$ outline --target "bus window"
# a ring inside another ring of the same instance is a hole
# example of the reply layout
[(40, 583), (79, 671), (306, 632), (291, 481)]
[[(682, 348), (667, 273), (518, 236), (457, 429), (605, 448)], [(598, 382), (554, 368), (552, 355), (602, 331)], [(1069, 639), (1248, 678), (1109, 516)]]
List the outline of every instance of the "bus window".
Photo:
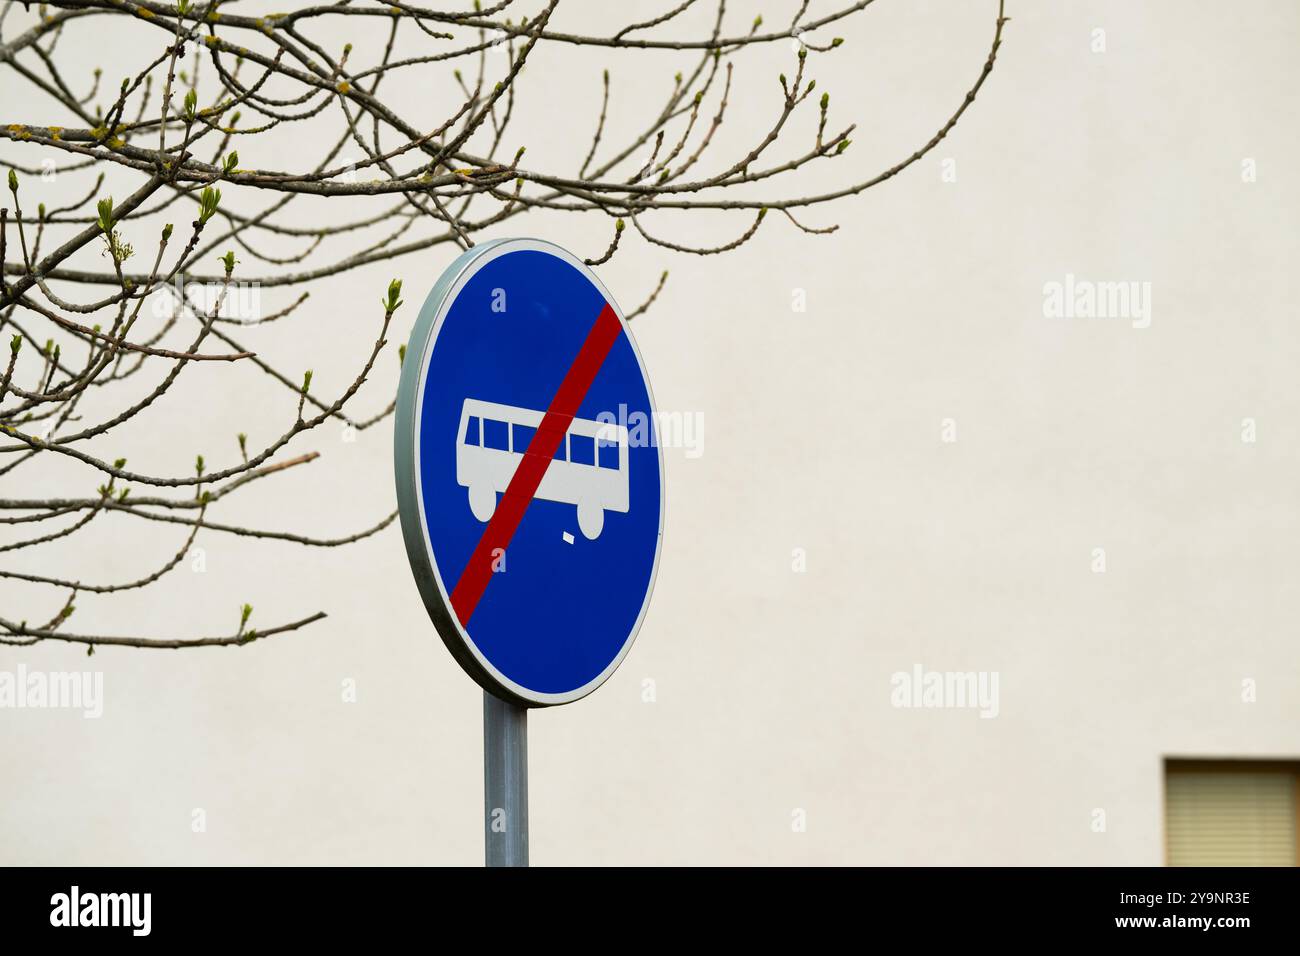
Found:
[(567, 461), (567, 435), (561, 437), (553, 456), (553, 460), (560, 461)]
[(468, 419), (464, 443), (468, 445), (481, 445), (480, 419), (476, 416), (470, 416)]
[(513, 443), (512, 447), (515, 453), (522, 454), (526, 452), (534, 436), (536, 429), (530, 426), (522, 425), (517, 423), (512, 425), (513, 433), (512, 439)]
[(577, 464), (590, 465), (595, 465), (594, 441), (593, 437), (576, 434), (570, 434), (570, 461)]
[(489, 419), (483, 419), (483, 446), (490, 448), (509, 451), (509, 444), (508, 423)]
[(617, 441), (601, 439), (597, 444), (598, 465), (602, 468), (618, 470), (619, 465), (619, 447)]

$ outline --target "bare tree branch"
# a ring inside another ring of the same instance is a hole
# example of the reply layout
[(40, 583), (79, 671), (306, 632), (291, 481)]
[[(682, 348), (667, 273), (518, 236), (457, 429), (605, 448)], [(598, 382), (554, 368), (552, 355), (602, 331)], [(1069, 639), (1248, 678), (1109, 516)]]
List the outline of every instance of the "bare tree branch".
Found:
[[(309, 547), (339, 547), (383, 531), (394, 521), (390, 501), (374, 503), (380, 518), (358, 531), (325, 537), (215, 520), (237, 492), (319, 458), (288, 446), (328, 422), (360, 431), (385, 420), (395, 407), (391, 393), (368, 396), (369, 408), (354, 408), (387, 343), (402, 284), (389, 287), (347, 384), (333, 395), (313, 391), (310, 370), (285, 367), (252, 346), (266, 328), (309, 320), (308, 289), (320, 280), (436, 248), (453, 253), (525, 215), (593, 213), (589, 265), (601, 265), (638, 241), (669, 254), (709, 256), (741, 247), (779, 210), (768, 226), (824, 236), (836, 225), (805, 225), (793, 211), (830, 205), (888, 181), (930, 153), (967, 113), (994, 68), (1007, 18), (999, 0), (992, 44), (971, 87), (929, 140), (890, 166), (838, 187), (824, 184), (828, 170), (847, 169), (853, 124), (840, 123), (813, 75), (821, 57), (839, 55), (844, 43), (824, 32), (873, 5), (861, 0), (808, 20), (808, 0), (793, 0), (778, 29), (737, 17), (724, 0), (666, 0), (661, 13), (601, 35), (568, 32), (552, 24), (561, 0), (484, 0), (465, 12), (403, 3), (324, 3), (264, 17), (243, 15), (232, 4), (117, 0), (58, 0), (42, 5), (6, 5), (0, 29), (0, 68), (9, 70), (0, 139), (9, 167), (0, 230), (0, 383), (0, 519), (15, 535), (0, 544), (0, 578), (51, 593), (43, 612), (0, 607), (0, 643), (170, 648), (236, 645), (300, 629), (324, 617), (321, 612), (267, 628), (249, 628), (252, 607), (240, 605), (238, 629), (221, 637), (113, 636), (69, 631), (78, 595), (106, 596), (161, 585), (201, 537), (219, 533)], [(200, 365), (264, 382), (255, 410), (263, 439), (227, 438), (213, 467), (198, 453), (191, 471), (106, 456), (102, 450), (127, 423), (149, 422)], [(629, 77), (603, 69), (593, 132), (564, 168), (539, 168), (511, 138), (528, 64), (543, 48), (598, 48), (633, 64)], [(34, 549), (91, 535), (109, 524), (120, 541), (123, 526), (177, 525), (177, 539), (143, 571), (105, 582), (33, 571)], [(770, 117), (754, 140), (724, 156), (719, 133), (737, 94), (737, 54), (769, 44), (790, 62), (778, 79), (744, 89), (747, 110), (769, 103)], [(133, 71), (118, 83), (65, 51), (68, 33), (130, 29)], [(619, 142), (610, 132), (619, 108), (613, 90), (662, 82), (663, 103)], [(32, 207), (23, 180), (53, 168), (76, 183), (59, 205)], [(394, 82), (419, 83), (435, 113), (418, 121), (401, 115), (385, 92)], [(707, 211), (730, 222), (729, 238), (708, 242), (673, 213)], [(243, 315), (239, 296), (246, 288), (291, 290), (288, 305)], [(326, 147), (262, 150), (262, 168), (241, 163), (238, 148), (286, 136)], [(319, 198), (349, 199), (363, 211), (321, 219)], [(665, 289), (666, 271), (628, 320), (644, 315)], [(328, 39), (341, 36), (379, 40), (369, 52)], [(51, 470), (72, 483), (62, 495), (48, 493)], [(398, 38), (419, 43), (418, 56), (397, 57)], [(109, 181), (131, 183), (120, 201), (104, 193)]]

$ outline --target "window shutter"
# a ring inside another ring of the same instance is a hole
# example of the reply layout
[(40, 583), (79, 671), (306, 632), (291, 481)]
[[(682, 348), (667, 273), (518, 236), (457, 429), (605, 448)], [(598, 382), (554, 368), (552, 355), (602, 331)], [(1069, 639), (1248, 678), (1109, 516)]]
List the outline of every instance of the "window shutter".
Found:
[(1166, 780), (1166, 825), (1169, 866), (1293, 866), (1297, 864), (1296, 801), (1296, 776), (1291, 772), (1245, 771), (1169, 771)]

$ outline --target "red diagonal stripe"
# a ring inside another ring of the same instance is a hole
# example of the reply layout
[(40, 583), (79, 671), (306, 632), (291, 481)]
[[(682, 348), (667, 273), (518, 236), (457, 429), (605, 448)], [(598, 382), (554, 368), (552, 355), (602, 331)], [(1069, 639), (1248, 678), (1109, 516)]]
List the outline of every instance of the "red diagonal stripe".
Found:
[(451, 595), (452, 608), (463, 627), (467, 625), (491, 578), (494, 556), (505, 551), (548, 468), (559, 445), (601, 366), (621, 331), (621, 325), (612, 307), (606, 303), (561, 383)]

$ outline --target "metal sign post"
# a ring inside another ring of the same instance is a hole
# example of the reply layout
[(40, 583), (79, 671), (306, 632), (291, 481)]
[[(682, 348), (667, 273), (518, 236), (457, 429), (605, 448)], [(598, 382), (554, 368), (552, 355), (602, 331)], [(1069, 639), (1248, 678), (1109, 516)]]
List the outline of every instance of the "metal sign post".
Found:
[(526, 708), (574, 703), (608, 680), (630, 650), (648, 607), (661, 549), (664, 507), (663, 463), (648, 378), (626, 321), (612, 297), (582, 260), (550, 243), (525, 238), (486, 242), (464, 252), (438, 279), (413, 326), (402, 368), (395, 417), (395, 479), (404, 543), (417, 586), (439, 635), (457, 662), (484, 690), (485, 841), (488, 865), (527, 865), (528, 851)]
[(493, 867), (528, 867), (528, 798), (527, 709), (519, 705), (508, 703), (484, 691), (484, 754), (485, 846), (486, 866)]

